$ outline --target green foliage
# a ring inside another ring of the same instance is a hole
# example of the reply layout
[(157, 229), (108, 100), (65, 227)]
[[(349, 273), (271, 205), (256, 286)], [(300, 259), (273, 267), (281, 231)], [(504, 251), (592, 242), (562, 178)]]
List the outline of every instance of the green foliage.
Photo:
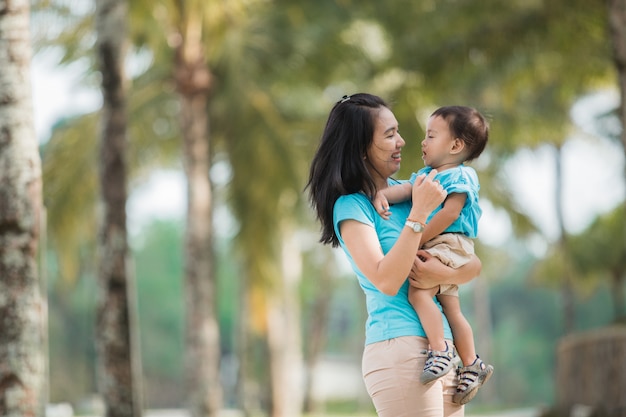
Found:
[[(185, 299), (183, 291), (183, 223), (174, 219), (150, 222), (138, 237), (133, 251), (136, 269), (137, 291), (143, 372), (148, 407), (167, 407), (180, 406), (183, 397), (184, 341)], [(219, 254), (217, 268), (220, 279), (217, 291), (217, 297), (222, 347), (222, 354), (225, 358), (234, 355), (237, 332), (236, 323), (239, 316), (238, 292), (240, 283), (236, 264), (228, 255), (230, 249), (228, 241), (218, 241)], [(232, 372), (224, 364), (224, 372)]]
[(580, 270), (583, 274), (590, 274), (600, 271), (609, 272), (616, 269), (626, 270), (626, 265), (623, 264), (626, 257), (626, 237), (624, 234), (626, 230), (626, 225), (624, 207), (619, 206), (611, 212), (597, 218), (584, 232), (572, 239), (571, 246), (571, 250), (576, 268)]
[(494, 337), (493, 342), (495, 355), (494, 364), (496, 371), (494, 378), (499, 402), (508, 406), (525, 406), (551, 403), (554, 395), (552, 377), (554, 369), (554, 349), (560, 335), (558, 297), (555, 293), (544, 289), (524, 287), (523, 280), (515, 282), (505, 282), (491, 287), (490, 292), (494, 313), (493, 317)]
[(140, 328), (144, 330), (141, 333), (141, 345), (144, 370), (149, 374), (176, 379), (181, 377), (180, 371), (183, 355), (183, 312), (184, 298), (182, 290), (182, 246), (181, 225), (172, 222), (156, 221), (146, 231), (143, 245), (134, 251), (136, 270), (137, 293)]
[(223, 356), (236, 355), (237, 342), (238, 322), (241, 316), (241, 308), (240, 304), (242, 280), (239, 265), (231, 259), (230, 255), (232, 252), (231, 241), (226, 239), (216, 241), (217, 257), (217, 274), (220, 278), (217, 284), (217, 300), (218, 314), (220, 325), (220, 333), (221, 351)]
[(53, 250), (58, 259), (59, 272), (65, 281), (71, 282), (77, 280), (82, 269), (92, 271), (95, 267), (92, 260), (95, 249), (97, 216), (93, 203), (97, 200), (98, 181), (97, 176), (97, 153), (95, 133), (96, 118), (92, 115), (57, 122), (52, 137), (41, 148), (44, 204), (47, 210), (47, 228), (49, 239), (49, 248)]
[(49, 374), (50, 402), (71, 402), (75, 403), (96, 391), (94, 330), (95, 322), (95, 276), (85, 275), (72, 285), (59, 283), (54, 279), (50, 279), (48, 293)]
[(303, 337), (305, 341), (312, 342), (308, 331), (314, 322), (320, 319), (316, 314), (315, 302), (321, 297), (328, 299), (328, 315), (326, 319), (326, 331), (324, 335), (324, 354), (345, 355), (362, 349), (366, 316), (366, 312), (361, 290), (356, 280), (352, 275), (332, 276), (329, 282), (320, 282), (320, 278), (315, 269), (310, 269), (303, 278), (302, 293), (302, 305)]

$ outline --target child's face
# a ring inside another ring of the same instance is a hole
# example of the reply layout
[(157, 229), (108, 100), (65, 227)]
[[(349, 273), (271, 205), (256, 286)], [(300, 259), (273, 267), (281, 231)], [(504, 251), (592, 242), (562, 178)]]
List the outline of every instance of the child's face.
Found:
[(445, 165), (457, 163), (455, 155), (451, 153), (453, 147), (455, 143), (455, 138), (452, 134), (449, 128), (448, 122), (439, 116), (434, 117), (430, 117), (427, 124), (426, 136), (422, 143), (422, 158), (427, 166), (437, 169)]

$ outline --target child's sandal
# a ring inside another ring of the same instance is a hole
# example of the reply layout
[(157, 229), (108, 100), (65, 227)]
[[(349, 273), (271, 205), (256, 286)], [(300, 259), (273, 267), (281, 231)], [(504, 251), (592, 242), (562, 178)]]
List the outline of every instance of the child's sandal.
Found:
[(457, 404), (465, 404), (473, 399), (482, 385), (487, 382), (493, 373), (493, 366), (486, 364), (477, 356), (477, 357), (473, 364), (465, 367), (460, 368), (456, 371), (459, 376), (459, 383), (457, 387), (456, 392), (453, 397), (453, 402)]
[(432, 350), (428, 351), (428, 357), (425, 363), (423, 372), (420, 378), (421, 384), (427, 384), (447, 374), (457, 363), (458, 357), (454, 351), (454, 349), (450, 349), (446, 342), (446, 351), (436, 351)]

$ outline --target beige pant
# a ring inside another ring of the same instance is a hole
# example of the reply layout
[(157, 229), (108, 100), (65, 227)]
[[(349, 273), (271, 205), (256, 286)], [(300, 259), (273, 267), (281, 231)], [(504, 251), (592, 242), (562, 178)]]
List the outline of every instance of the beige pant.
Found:
[[(464, 407), (453, 403), (451, 398), (455, 392), (458, 380), (456, 374), (453, 370), (443, 377), (425, 386), (419, 381), (427, 355), (423, 353), (428, 347), (428, 342), (426, 338), (411, 336), (407, 336), (374, 343), (365, 346), (362, 362), (362, 371), (366, 387), (375, 407), (378, 417), (464, 417)], [(448, 339), (448, 344), (452, 347), (452, 341)]]
[[(424, 244), (422, 248), (438, 259), (444, 264), (452, 268), (458, 268), (469, 262), (474, 254), (474, 244), (473, 240), (464, 235), (456, 233), (445, 233), (437, 236)], [(442, 284), (438, 294), (458, 296), (458, 286), (453, 284)]]

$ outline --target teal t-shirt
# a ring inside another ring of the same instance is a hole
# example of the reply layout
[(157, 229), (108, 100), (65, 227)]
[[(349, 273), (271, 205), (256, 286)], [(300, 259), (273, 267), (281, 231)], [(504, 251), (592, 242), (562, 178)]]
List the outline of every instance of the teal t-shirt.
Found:
[[(333, 213), (334, 226), (341, 246), (357, 276), (358, 282), (366, 297), (366, 304), (368, 315), (365, 331), (365, 345), (402, 336), (416, 336), (427, 337), (415, 311), (408, 300), (408, 292), (409, 284), (407, 279), (395, 296), (390, 296), (380, 292), (358, 268), (354, 262), (339, 232), (339, 225), (344, 220), (352, 219), (372, 227), (376, 230), (383, 253), (385, 254), (392, 248), (399, 236), (410, 211), (411, 201), (392, 205), (390, 209), (392, 214), (389, 220), (384, 220), (376, 211), (366, 196), (360, 193), (341, 196), (335, 203)], [(452, 338), (448, 322), (442, 312), (444, 327), (444, 334), (446, 338)], [(435, 301), (441, 310), (441, 307), (435, 297)]]
[[(478, 177), (476, 171), (472, 168), (462, 164), (457, 167), (438, 172), (434, 179), (439, 181), (443, 188), (448, 194), (457, 193), (463, 193), (467, 194), (466, 200), (461, 212), (457, 218), (444, 232), (451, 233), (461, 233), (471, 238), (476, 238), (478, 233), (478, 223), (482, 213), (481, 207), (479, 205), (479, 194), (480, 186)], [(411, 176), (409, 182), (414, 183), (416, 177), (422, 174), (427, 174), (433, 169), (427, 166)], [(443, 204), (431, 212), (427, 220), (427, 224), (432, 218), (443, 206)]]

